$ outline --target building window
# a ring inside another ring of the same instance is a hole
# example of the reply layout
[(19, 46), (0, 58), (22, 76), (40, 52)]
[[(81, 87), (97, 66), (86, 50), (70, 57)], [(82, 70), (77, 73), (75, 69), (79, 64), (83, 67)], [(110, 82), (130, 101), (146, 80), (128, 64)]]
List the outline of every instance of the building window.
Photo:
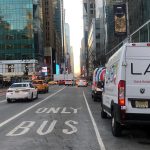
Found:
[(96, 43), (96, 48), (100, 48), (100, 43)]
[(90, 10), (90, 14), (94, 14), (94, 10)]
[(93, 5), (93, 3), (91, 3), (90, 6), (90, 8), (94, 8)]

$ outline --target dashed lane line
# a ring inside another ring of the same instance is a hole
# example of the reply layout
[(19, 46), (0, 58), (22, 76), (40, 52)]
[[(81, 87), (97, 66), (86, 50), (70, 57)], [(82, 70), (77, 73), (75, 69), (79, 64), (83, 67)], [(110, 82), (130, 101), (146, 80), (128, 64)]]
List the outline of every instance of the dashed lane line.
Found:
[(0, 127), (2, 127), (11, 121), (15, 119), (25, 113), (38, 105), (52, 97), (58, 93), (65, 89), (65, 87), (61, 89), (54, 93), (50, 95), (46, 98), (39, 102), (26, 109), (12, 117), (8, 119), (1, 123), (0, 122)]
[(97, 125), (93, 116), (90, 108), (85, 95), (84, 91), (83, 90), (83, 94), (86, 105), (91, 119), (93, 125), (96, 135), (100, 148), (100, 150), (106, 150), (106, 149), (103, 142), (99, 132), (98, 129)]

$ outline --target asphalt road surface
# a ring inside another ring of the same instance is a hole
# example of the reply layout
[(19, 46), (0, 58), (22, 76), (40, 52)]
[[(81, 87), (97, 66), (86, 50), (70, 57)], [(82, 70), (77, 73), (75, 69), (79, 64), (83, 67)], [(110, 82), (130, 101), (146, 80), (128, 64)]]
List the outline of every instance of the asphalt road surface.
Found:
[(39, 98), (31, 102), (16, 102), (8, 104), (5, 99), (5, 93), (1, 94), (0, 99), (0, 150), (121, 150), (150, 150), (150, 130), (149, 126), (136, 126), (125, 129), (123, 133), (122, 137), (116, 138), (112, 136), (111, 132), (110, 123), (110, 119), (101, 119), (100, 112), (100, 102), (94, 102), (91, 97), (91, 87), (71, 87), (59, 86), (50, 86), (49, 93), (45, 94), (39, 94)]

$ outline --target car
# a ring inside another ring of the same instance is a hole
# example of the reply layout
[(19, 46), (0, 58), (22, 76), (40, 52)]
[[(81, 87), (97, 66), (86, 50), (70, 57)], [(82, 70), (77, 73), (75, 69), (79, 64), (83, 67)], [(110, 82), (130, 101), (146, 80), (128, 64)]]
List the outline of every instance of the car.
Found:
[(48, 84), (51, 85), (57, 85), (57, 81), (49, 81)]
[(73, 86), (73, 80), (65, 80), (65, 86)]
[(87, 87), (88, 85), (88, 84), (87, 80), (83, 79), (80, 79), (78, 82), (78, 87)]
[(6, 92), (6, 99), (8, 103), (10, 103), (14, 101), (23, 99), (27, 99), (31, 101), (34, 99), (37, 99), (38, 97), (38, 92), (36, 87), (34, 87), (32, 83), (28, 82), (22, 82), (20, 83), (14, 83), (10, 86)]
[(65, 85), (65, 80), (59, 80), (58, 83), (58, 85)]
[(40, 92), (48, 93), (49, 89), (49, 85), (45, 82), (43, 81), (45, 80), (33, 80), (32, 82), (35, 87), (37, 87), (39, 93)]

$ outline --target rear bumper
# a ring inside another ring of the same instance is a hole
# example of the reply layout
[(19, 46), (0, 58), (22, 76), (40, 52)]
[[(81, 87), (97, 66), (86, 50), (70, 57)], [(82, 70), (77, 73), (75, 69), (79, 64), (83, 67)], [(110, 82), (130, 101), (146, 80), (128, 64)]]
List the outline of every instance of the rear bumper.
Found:
[(30, 94), (29, 93), (19, 94), (15, 95), (17, 94), (13, 95), (15, 94), (8, 94), (7, 92), (6, 97), (6, 99), (13, 99), (17, 100), (20, 99), (29, 99), (30, 98)]
[(126, 113), (125, 116), (124, 123), (127, 124), (150, 124), (150, 114), (136, 114)]
[(93, 91), (93, 96), (98, 99), (101, 99), (102, 97), (102, 92), (100, 91), (96, 91), (98, 92)]
[(124, 125), (131, 124), (150, 124), (150, 113), (148, 114), (146, 114), (142, 113), (144, 114), (138, 113), (126, 113), (125, 110), (121, 110), (121, 107), (119, 105), (115, 104), (114, 106), (114, 110), (117, 118), (116, 118), (118, 122), (119, 122)]

